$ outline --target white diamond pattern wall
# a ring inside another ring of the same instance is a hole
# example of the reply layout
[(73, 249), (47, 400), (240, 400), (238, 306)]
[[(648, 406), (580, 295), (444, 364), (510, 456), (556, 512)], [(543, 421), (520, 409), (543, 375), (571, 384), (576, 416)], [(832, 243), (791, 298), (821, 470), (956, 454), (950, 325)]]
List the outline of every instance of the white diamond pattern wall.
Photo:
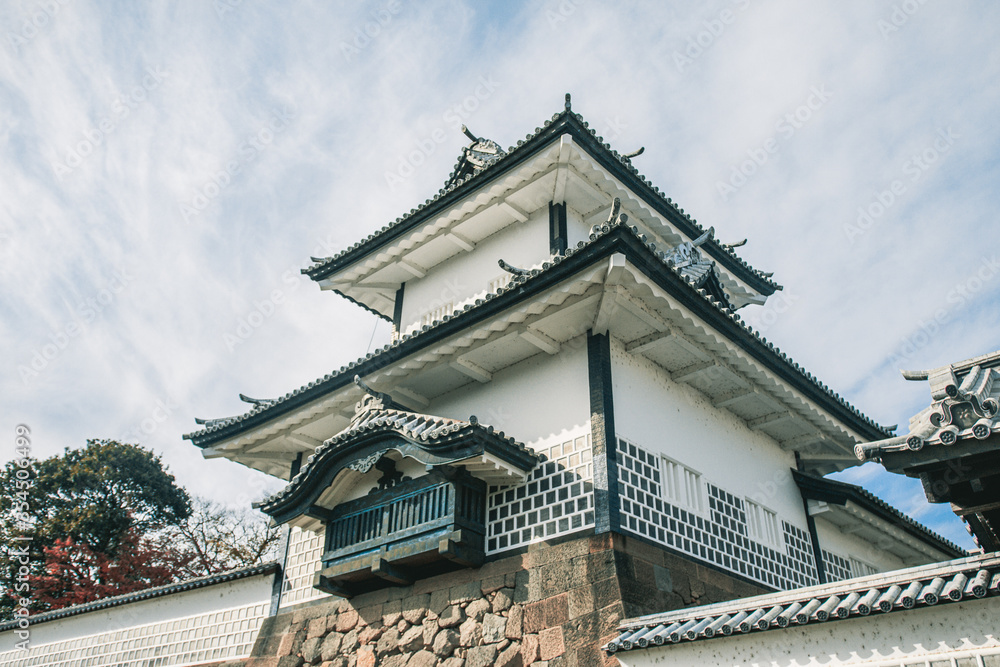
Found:
[(808, 533), (784, 521), (780, 522), (784, 548), (774, 548), (751, 539), (748, 535), (745, 501), (706, 481), (703, 489), (688, 490), (708, 494), (707, 512), (698, 512), (666, 501), (661, 483), (664, 459), (660, 456), (619, 438), (617, 456), (622, 530), (645, 538), (775, 589), (783, 590), (819, 583)]
[(515, 487), (490, 487), (488, 503), (487, 538), (487, 554), (493, 554), (594, 527), (593, 465), (590, 438), (587, 434), (541, 449), (534, 449), (543, 458), (529, 475), (525, 484)]

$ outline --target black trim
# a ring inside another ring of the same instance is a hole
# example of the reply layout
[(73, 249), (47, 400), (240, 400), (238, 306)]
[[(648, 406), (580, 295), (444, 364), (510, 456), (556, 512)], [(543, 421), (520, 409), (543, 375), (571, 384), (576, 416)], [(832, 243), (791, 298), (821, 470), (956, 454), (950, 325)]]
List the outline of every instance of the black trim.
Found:
[(564, 255), (568, 247), (566, 206), (565, 202), (559, 203), (549, 202), (549, 251), (550, 255)]
[(588, 330), (587, 340), (593, 460), (594, 464), (593, 474), (595, 514), (595, 532), (599, 534), (609, 532), (620, 532), (620, 510), (616, 453), (617, 449), (612, 383), (610, 349), (610, 337), (605, 334), (594, 334)]
[(872, 422), (769, 343), (749, 331), (730, 313), (710, 302), (675, 271), (665, 266), (661, 258), (628, 227), (617, 226), (543, 270), (521, 279), (517, 277), (502, 292), (478, 305), (449, 317), (430, 330), (407, 337), (300, 389), (288, 395), (271, 407), (209, 432), (204, 431), (184, 435), (197, 446), (205, 447), (260, 424), (268, 422), (337, 389), (352, 383), (354, 374), (366, 376), (497, 315), (507, 309), (553, 287), (581, 270), (615, 253), (624, 253), (628, 261), (711, 327), (810, 400), (822, 406), (833, 416), (857, 431), (862, 437), (871, 440), (879, 440), (892, 435)]
[(296, 476), (300, 471), (303, 459), (303, 452), (299, 451), (294, 459), (291, 464), (289, 479), (290, 480)]
[(850, 501), (876, 516), (898, 527), (922, 542), (952, 557), (967, 557), (969, 552), (942, 537), (862, 488), (848, 483), (818, 477), (792, 469), (793, 478), (799, 488), (804, 500), (810, 499), (843, 506)]
[[(822, 556), (822, 549), (819, 540), (815, 519), (809, 512), (808, 501), (800, 487), (800, 494), (807, 523), (807, 527), (810, 537), (818, 579), (820, 584), (828, 583)], [(803, 469), (799, 452), (797, 450), (794, 454), (796, 466), (795, 470), (802, 471)]]
[(394, 309), (392, 323), (392, 327), (393, 335), (398, 337), (401, 332), (403, 298), (404, 296), (405, 282), (400, 285), (400, 286), (396, 292), (394, 304)]

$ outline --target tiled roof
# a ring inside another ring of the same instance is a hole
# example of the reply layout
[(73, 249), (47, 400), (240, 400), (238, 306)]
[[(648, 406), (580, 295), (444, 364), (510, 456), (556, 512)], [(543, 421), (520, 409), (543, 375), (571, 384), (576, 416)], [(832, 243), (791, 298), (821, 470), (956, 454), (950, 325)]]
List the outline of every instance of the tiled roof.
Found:
[[(246, 578), (273, 573), (280, 569), (278, 562), (269, 562), (253, 566), (231, 570), (226, 572), (189, 579), (184, 581), (102, 599), (30, 616), (30, 624), (34, 625), (66, 617), (173, 594)], [(0, 633), (17, 627), (17, 620), (0, 624)]]
[[(348, 261), (365, 255), (396, 236), (409, 230), (429, 215), (467, 193), (500, 170), (527, 156), (542, 143), (565, 129), (572, 130), (582, 138), (589, 139), (588, 143), (611, 164), (616, 165), (628, 178), (644, 186), (653, 201), (657, 201), (677, 216), (672, 221), (693, 240), (706, 231), (701, 225), (663, 193), (636, 169), (629, 158), (618, 153), (596, 133), (580, 115), (572, 111), (568, 93), (564, 110), (554, 115), (541, 126), (497, 158), (466, 174), (464, 178), (458, 178), (467, 149), (463, 149), (463, 155), (446, 184), (433, 198), (337, 254), (328, 258), (314, 258), (315, 263), (301, 272), (318, 281), (343, 266)], [(732, 247), (713, 241), (710, 246), (713, 254), (742, 279), (757, 283), (769, 293), (783, 288), (766, 274), (754, 268), (736, 254)]]
[(376, 432), (393, 432), (416, 441), (430, 442), (466, 432), (478, 431), (531, 460), (536, 460), (535, 452), (502, 431), (495, 431), (494, 427), (479, 423), (475, 415), (466, 421), (385, 408), (363, 409), (359, 403), (359, 410), (348, 427), (322, 444), (304, 463), (301, 469), (284, 488), (255, 506), (267, 509), (296, 492), (311, 474), (313, 465), (349, 441)]
[(927, 380), (930, 386), (933, 403), (910, 419), (908, 433), (874, 442), (856, 445), (855, 452), (860, 460), (879, 460), (885, 453), (918, 451), (926, 445), (954, 445), (957, 441), (973, 439), (983, 440), (1000, 431), (1000, 368), (1000, 351), (928, 371), (903, 372), (907, 380)]
[(588, 253), (606, 241), (613, 244), (619, 239), (634, 245), (638, 241), (638, 248), (658, 270), (669, 272), (679, 277), (698, 300), (737, 328), (739, 336), (747, 341), (762, 358), (767, 358), (819, 394), (816, 399), (847, 411), (850, 419), (870, 438), (887, 437), (890, 432), (862, 413), (745, 323), (728, 304), (721, 303), (706, 290), (694, 286), (695, 281), (667, 262), (665, 258), (640, 230), (621, 221), (594, 226), (588, 240), (584, 241), (521, 275), (513, 275), (507, 284), (439, 320), (400, 337), (396, 341), (294, 391), (256, 406), (245, 414), (205, 424), (205, 429), (182, 436), (202, 446), (225, 438), (230, 431), (236, 431), (246, 425), (259, 424), (349, 383), (355, 374), (364, 375), (391, 362), (451, 325), (455, 327), (494, 306), (498, 299), (505, 304), (519, 299), (527, 288), (564, 266), (572, 266), (582, 256), (586, 262)]
[(968, 552), (887, 503), (862, 487), (835, 480), (810, 475), (793, 469), (792, 474), (804, 497), (842, 504), (848, 500), (871, 512), (907, 529), (923, 541), (952, 556), (965, 556)]
[(1000, 595), (1000, 555), (994, 553), (805, 588), (625, 620), (619, 627), (620, 634), (603, 648), (610, 653), (640, 649), (652, 646), (704, 640), (737, 634), (752, 633), (867, 616), (873, 613), (894, 613), (943, 603), (964, 601)]

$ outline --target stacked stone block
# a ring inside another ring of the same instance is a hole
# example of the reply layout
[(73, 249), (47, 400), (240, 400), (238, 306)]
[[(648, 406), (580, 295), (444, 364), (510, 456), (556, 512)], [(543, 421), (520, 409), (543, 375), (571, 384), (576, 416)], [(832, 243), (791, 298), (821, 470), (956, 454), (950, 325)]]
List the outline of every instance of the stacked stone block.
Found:
[(305, 605), (266, 620), (246, 667), (487, 667), (554, 667), (618, 665), (617, 660), (599, 649), (615, 635), (619, 621), (654, 605), (661, 611), (691, 604), (702, 604), (763, 592), (762, 589), (662, 551), (657, 547), (614, 534), (578, 538), (554, 545), (535, 545), (525, 553), (491, 561), (478, 569), (463, 570), (418, 581), (411, 586), (389, 588), (346, 599), (335, 598)]

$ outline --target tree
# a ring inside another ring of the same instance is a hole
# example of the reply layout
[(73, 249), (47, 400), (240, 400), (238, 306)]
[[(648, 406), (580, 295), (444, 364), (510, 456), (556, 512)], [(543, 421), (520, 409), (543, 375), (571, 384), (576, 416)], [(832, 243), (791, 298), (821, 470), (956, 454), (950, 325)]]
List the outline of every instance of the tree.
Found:
[(122, 444), (112, 440), (88, 440), (86, 447), (75, 450), (66, 449), (62, 456), (55, 456), (38, 464), (35, 486), (44, 499), (40, 506), (31, 508), (36, 518), (35, 534), (52, 544), (57, 538), (70, 537), (96, 551), (112, 555), (117, 554), (121, 540), (133, 529), (141, 535), (180, 523), (190, 515), (190, 499), (186, 491), (175, 483), (175, 478), (165, 470), (159, 457), (138, 445)]
[[(0, 532), (9, 556), (0, 559), (0, 616), (9, 619), (15, 605), (14, 590), (27, 581), (35, 613), (139, 590), (184, 579), (259, 564), (276, 557), (281, 533), (257, 512), (233, 509), (198, 498), (193, 503), (187, 492), (177, 485), (155, 454), (139, 446), (110, 440), (88, 440), (86, 446), (39, 462), (31, 460), (29, 481), (24, 479), (23, 467), (11, 461), (0, 472)], [(10, 558), (11, 550), (28, 544), (28, 558)]]
[[(14, 606), (11, 592), (19, 578), (46, 576), (46, 566), (63, 561), (66, 567), (88, 562), (99, 569), (101, 557), (111, 564), (130, 557), (144, 538), (184, 521), (191, 513), (189, 496), (163, 467), (159, 457), (137, 445), (108, 440), (88, 440), (86, 446), (42, 461), (30, 461), (31, 483), (27, 485), (16, 476), (20, 466), (9, 461), (0, 474), (0, 530), (8, 550), (28, 544), (27, 573), (19, 571), (20, 563), (5, 557), (0, 564), (0, 585), (6, 594), (0, 600), (0, 612), (7, 619)], [(60, 548), (63, 556), (46, 554), (46, 548)], [(34, 600), (36, 612), (49, 608)], [(31, 539), (17, 542), (18, 535)]]
[(188, 557), (178, 563), (177, 554), (148, 538), (141, 537), (136, 529), (132, 528), (121, 537), (117, 556), (112, 556), (92, 549), (87, 545), (74, 542), (72, 538), (57, 539), (54, 546), (44, 548), (45, 560), (43, 572), (29, 577), (29, 587), (34, 601), (41, 609), (57, 609), (76, 604), (82, 604), (107, 597), (129, 593), (171, 583), (176, 580), (176, 574), (186, 566)]
[(281, 540), (281, 533), (277, 526), (270, 525), (266, 517), (258, 512), (228, 508), (204, 499), (196, 498), (192, 505), (192, 512), (186, 521), (168, 529), (166, 533), (175, 550), (189, 557), (185, 573), (191, 577), (213, 574), (241, 567), (256, 565), (278, 557), (277, 549)]

